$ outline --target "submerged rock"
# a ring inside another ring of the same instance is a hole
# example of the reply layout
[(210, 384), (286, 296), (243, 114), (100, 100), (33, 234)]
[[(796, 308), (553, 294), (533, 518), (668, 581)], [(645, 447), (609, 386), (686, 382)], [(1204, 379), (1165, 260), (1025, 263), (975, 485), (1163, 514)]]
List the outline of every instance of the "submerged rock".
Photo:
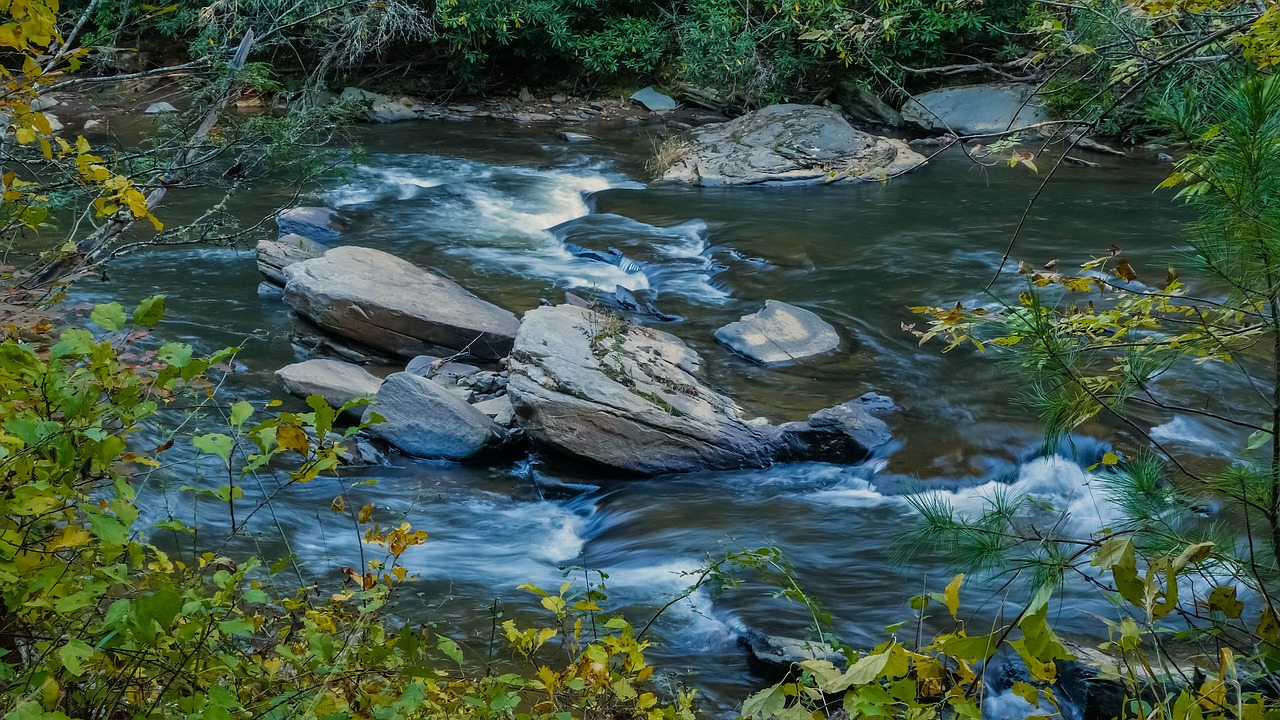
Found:
[(285, 366), (274, 374), (287, 393), (303, 398), (317, 394), (333, 407), (338, 408), (355, 399), (376, 394), (382, 381), (357, 365), (339, 360), (325, 359), (313, 359)]
[(513, 314), (475, 296), (452, 281), (389, 254), (368, 248), (340, 247), (327, 251), (323, 256), (293, 264), (284, 270), (286, 281), (284, 300), (290, 307), (322, 329), (353, 340), (383, 352), (402, 357), (413, 357), (440, 348), (483, 360), (496, 360), (508, 354), (520, 324)]
[(339, 211), (323, 207), (301, 206), (285, 210), (278, 214), (276, 220), (281, 241), (291, 235), (301, 236), (314, 241), (330, 240), (338, 237), (346, 226)]
[(846, 657), (829, 644), (795, 638), (769, 635), (755, 630), (748, 630), (738, 637), (738, 644), (748, 652), (750, 659), (759, 664), (767, 671), (787, 673), (798, 669), (800, 663), (811, 660), (826, 660), (838, 666), (846, 665)]
[(895, 409), (894, 401), (875, 393), (867, 393), (857, 399), (812, 413), (806, 421), (781, 424), (783, 449), (779, 452), (778, 459), (813, 460), (847, 463), (858, 462), (867, 458), (871, 453), (891, 440), (892, 436), (886, 423), (874, 414)]
[(258, 242), (255, 249), (258, 269), (270, 282), (281, 287), (285, 285), (284, 269), (295, 263), (320, 256), (326, 251), (325, 247), (304, 236), (296, 234), (288, 234), (275, 241), (263, 240)]
[(161, 101), (152, 104), (145, 109), (144, 113), (149, 115), (174, 113), (179, 112), (177, 108), (168, 102)]
[(384, 419), (368, 428), (370, 433), (384, 440), (403, 452), (414, 456), (464, 460), (474, 459), (501, 444), (505, 436), (503, 429), (481, 411), (473, 407), (432, 380), (405, 372), (391, 374), (378, 389), (375, 404), (366, 411), (366, 420), (370, 419), (370, 413), (376, 413)]
[(919, 95), (908, 101), (902, 108), (903, 118), (927, 130), (946, 131), (961, 135), (998, 134), (1015, 131), (1023, 127), (1048, 120), (1048, 114), (1033, 97), (1036, 87), (1028, 84), (984, 84), (940, 89)]
[(715, 332), (716, 339), (737, 353), (764, 366), (796, 361), (837, 350), (840, 345), (840, 337), (835, 328), (812, 312), (783, 302), (768, 300), (760, 311), (744, 316), (738, 321), (725, 325)]
[(664, 179), (706, 186), (733, 185), (781, 185), (880, 180), (903, 173), (924, 162), (924, 158), (909, 148), (905, 142), (877, 136), (855, 129), (837, 111), (810, 105), (784, 104), (767, 107), (721, 124), (706, 126), (693, 132), (688, 149), (664, 174)]
[(747, 422), (734, 402), (704, 385), (695, 377), (699, 356), (673, 335), (648, 328), (628, 326), (621, 318), (570, 305), (537, 308), (526, 313), (509, 360), (510, 376), (508, 391), (520, 427), (534, 440), (567, 454), (625, 471), (649, 474), (764, 466), (770, 463), (778, 441), (777, 430), (766, 423)]

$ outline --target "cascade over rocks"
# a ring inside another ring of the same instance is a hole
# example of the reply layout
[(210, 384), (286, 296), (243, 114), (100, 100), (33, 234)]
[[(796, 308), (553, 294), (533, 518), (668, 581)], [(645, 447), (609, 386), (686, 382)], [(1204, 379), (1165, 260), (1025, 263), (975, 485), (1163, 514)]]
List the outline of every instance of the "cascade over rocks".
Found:
[(766, 466), (778, 460), (814, 460), (859, 461), (889, 438), (886, 425), (868, 414), (868, 404), (856, 402), (814, 414), (807, 422), (773, 426), (763, 419), (745, 420), (737, 403), (698, 380), (699, 355), (674, 336), (651, 328), (631, 326), (618, 317), (571, 305), (537, 308), (526, 314), (508, 362), (510, 373), (508, 391), (518, 426), (534, 441), (564, 453), (624, 471), (645, 474), (656, 474)]
[(400, 357), (412, 357), (441, 348), (482, 360), (498, 360), (510, 351), (519, 323), (513, 314), (473, 295), (454, 282), (387, 253), (368, 248), (339, 246), (321, 256), (285, 267), (285, 302), (289, 307), (324, 330), (355, 341), (373, 349)]
[(768, 300), (760, 311), (744, 316), (738, 321), (723, 326), (715, 332), (716, 339), (737, 353), (759, 364), (772, 365), (796, 361), (837, 350), (840, 345), (840, 337), (835, 328), (812, 312), (780, 301)]
[(379, 387), (374, 405), (366, 410), (366, 422), (375, 411), (384, 421), (369, 426), (369, 433), (386, 441), (407, 454), (423, 457), (441, 458), (460, 461), (475, 459), (501, 444), (507, 434), (491, 418), (433, 380), (405, 372), (391, 374)]
[(665, 172), (664, 179), (704, 186), (739, 185), (783, 185), (827, 183), (841, 181), (877, 181), (903, 173), (923, 163), (924, 158), (899, 140), (877, 136), (855, 129), (835, 110), (809, 105), (784, 104), (766, 107), (721, 124), (705, 126), (692, 132), (689, 146), (684, 155)]
[(902, 108), (902, 118), (927, 130), (947, 131), (962, 135), (988, 134), (993, 135), (1015, 131), (1023, 127), (1048, 120), (1048, 114), (1034, 98), (1035, 86), (1027, 84), (985, 84), (940, 89), (919, 95), (908, 101)]

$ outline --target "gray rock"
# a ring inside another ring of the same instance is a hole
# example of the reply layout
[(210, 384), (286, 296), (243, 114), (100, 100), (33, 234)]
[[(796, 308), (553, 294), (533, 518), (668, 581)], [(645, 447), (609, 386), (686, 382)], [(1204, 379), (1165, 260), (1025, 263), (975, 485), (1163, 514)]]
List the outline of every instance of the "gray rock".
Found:
[(755, 630), (748, 630), (738, 637), (738, 644), (748, 651), (751, 659), (773, 671), (789, 672), (797, 669), (800, 663), (812, 660), (826, 660), (838, 666), (846, 665), (846, 658), (829, 644), (795, 638), (768, 635)]
[(568, 102), (568, 96), (562, 93), (556, 93), (551, 96), (550, 99), (551, 102), (557, 104), (562, 104)]
[(96, 132), (105, 131), (107, 128), (106, 122), (99, 119), (89, 119), (83, 123), (83, 130), (86, 132)]
[(1161, 152), (1156, 155), (1156, 161), (1160, 163), (1171, 163), (1175, 161), (1175, 158), (1167, 153)]
[(289, 365), (276, 371), (275, 376), (287, 393), (303, 398), (315, 395), (322, 397), (333, 407), (338, 408), (355, 399), (376, 394), (382, 381), (357, 365), (337, 360), (325, 359), (313, 359)]
[(1026, 84), (987, 84), (940, 89), (919, 95), (907, 102), (902, 109), (903, 118), (927, 130), (946, 131), (962, 135), (993, 135), (1011, 132), (1049, 119), (1047, 112), (1033, 97), (1035, 86)]
[(496, 360), (508, 355), (520, 324), (513, 314), (477, 297), (450, 280), (384, 252), (362, 247), (337, 247), (316, 258), (299, 262), (285, 268), (285, 303), (325, 331), (349, 338), (382, 352), (408, 358), (442, 348), (483, 360)]
[(507, 429), (515, 425), (514, 409), (509, 396), (504, 395), (494, 398), (475, 403), (473, 407), (493, 419), (496, 424)]
[(431, 355), (418, 355), (411, 359), (405, 366), (405, 372), (423, 377), (430, 377), (433, 371), (432, 365), (441, 358)]
[(560, 130), (558, 134), (559, 138), (567, 142), (583, 142), (592, 141), (596, 139), (595, 137), (587, 134), (564, 130)]
[(876, 136), (855, 129), (838, 113), (830, 109), (809, 105), (784, 104), (767, 107), (724, 123), (702, 127), (693, 131), (687, 152), (664, 173), (664, 179), (704, 186), (735, 185), (784, 185), (826, 183), (841, 181), (877, 181), (903, 173), (923, 163), (924, 159), (903, 141)]
[(672, 111), (677, 108), (677, 104), (675, 100), (668, 96), (658, 92), (650, 86), (642, 89), (634, 93), (630, 99), (642, 105), (651, 111), (661, 113)]
[(763, 365), (772, 365), (796, 361), (837, 350), (840, 345), (840, 337), (835, 328), (810, 311), (783, 302), (768, 300), (761, 311), (744, 316), (738, 321), (725, 325), (715, 332), (716, 339), (737, 353)]
[(278, 214), (276, 218), (279, 236), (298, 235), (317, 241), (329, 240), (338, 237), (345, 225), (339, 212), (329, 208), (309, 206), (301, 206), (285, 210)]
[(360, 365), (381, 365), (386, 366), (394, 364), (395, 360), (376, 350), (352, 340), (337, 338), (327, 334), (304, 318), (295, 316), (291, 341), (296, 355), (300, 358), (337, 358)]
[(375, 405), (366, 411), (366, 421), (374, 411), (384, 420), (371, 426), (368, 432), (386, 441), (406, 454), (455, 460), (473, 459), (500, 444), (504, 437), (504, 431), (486, 415), (460, 399), (432, 380), (402, 372), (390, 375), (378, 390)]
[(534, 102), (535, 98), (530, 92), (527, 87), (522, 86), (519, 91), (518, 98), (520, 102), (527, 104)]
[(794, 460), (816, 460), (845, 463), (859, 462), (869, 456), (873, 451), (889, 442), (892, 436), (886, 423), (873, 414), (894, 409), (893, 401), (874, 393), (868, 393), (857, 399), (813, 413), (806, 421), (781, 424), (783, 448), (778, 455), (779, 459)]
[(649, 328), (628, 326), (623, 320), (572, 305), (536, 308), (525, 315), (509, 360), (510, 382), (507, 389), (520, 427), (534, 440), (566, 454), (625, 471), (649, 474), (764, 466), (770, 464), (779, 432), (765, 423), (748, 423), (735, 403), (701, 383), (695, 376), (700, 361), (697, 354), (675, 336)]
[(156, 114), (165, 114), (178, 112), (178, 108), (167, 102), (161, 101), (150, 105), (143, 113), (152, 115)]
[(868, 125), (885, 126), (895, 128), (902, 127), (905, 123), (902, 114), (890, 106), (874, 92), (866, 87), (850, 74), (844, 74), (836, 81), (834, 91), (835, 100), (840, 106), (840, 111), (852, 121)]
[(362, 109), (362, 119), (368, 122), (383, 123), (418, 119), (418, 114), (414, 109), (402, 102), (383, 95), (366, 91), (357, 88), (349, 87), (344, 89), (339, 98), (341, 102), (356, 104)]
[(265, 240), (259, 241), (256, 247), (257, 267), (270, 283), (281, 287), (285, 285), (284, 269), (295, 263), (322, 255), (325, 248), (306, 237), (295, 234), (288, 234), (275, 241)]
[(256, 293), (259, 298), (266, 299), (279, 299), (283, 297), (283, 287), (272, 283), (264, 281), (259, 283)]

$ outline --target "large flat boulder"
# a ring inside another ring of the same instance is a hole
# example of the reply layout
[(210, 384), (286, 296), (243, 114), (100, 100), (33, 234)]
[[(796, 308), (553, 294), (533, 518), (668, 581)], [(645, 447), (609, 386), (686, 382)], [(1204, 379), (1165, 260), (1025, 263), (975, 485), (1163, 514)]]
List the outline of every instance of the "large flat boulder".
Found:
[(817, 355), (833, 352), (840, 347), (840, 337), (835, 328), (812, 312), (780, 301), (768, 300), (760, 311), (744, 316), (738, 321), (725, 325), (715, 332), (716, 339), (737, 353), (762, 365), (774, 365), (793, 362)]
[(304, 398), (314, 395), (320, 396), (333, 407), (338, 408), (355, 399), (376, 394), (382, 381), (358, 365), (338, 360), (326, 359), (313, 359), (285, 366), (274, 374), (287, 393)]
[(783, 104), (766, 107), (725, 123), (701, 127), (692, 133), (686, 152), (664, 173), (664, 179), (704, 186), (739, 185), (785, 185), (882, 180), (905, 172), (923, 163), (925, 159), (901, 141), (877, 136), (855, 129), (835, 110), (811, 105)]
[(296, 234), (287, 234), (274, 241), (263, 239), (256, 244), (257, 267), (270, 283), (281, 287), (285, 285), (284, 269), (293, 264), (322, 255), (327, 248), (304, 236)]
[(534, 309), (525, 315), (509, 360), (510, 380), (507, 390), (519, 425), (530, 438), (566, 454), (625, 471), (647, 474), (768, 466), (778, 444), (778, 431), (764, 422), (747, 422), (735, 402), (704, 385), (696, 376), (700, 357), (675, 336), (649, 328), (630, 326), (620, 318), (582, 307), (564, 305)]
[(351, 339), (376, 350), (407, 358), (444, 349), (482, 360), (496, 360), (508, 355), (520, 324), (513, 314), (475, 296), (454, 282), (387, 253), (362, 247), (337, 247), (321, 256), (286, 267), (284, 303), (325, 331)]
[(374, 405), (366, 410), (366, 422), (375, 412), (384, 420), (370, 426), (369, 432), (409, 455), (464, 461), (477, 458), (502, 443), (505, 431), (486, 415), (432, 380), (405, 372), (389, 375), (379, 388)]
[(1048, 114), (1033, 96), (1036, 88), (1032, 85), (1015, 83), (974, 85), (941, 89), (919, 95), (907, 102), (902, 109), (903, 118), (927, 130), (945, 131), (960, 135), (992, 135), (1012, 132), (1049, 119)]

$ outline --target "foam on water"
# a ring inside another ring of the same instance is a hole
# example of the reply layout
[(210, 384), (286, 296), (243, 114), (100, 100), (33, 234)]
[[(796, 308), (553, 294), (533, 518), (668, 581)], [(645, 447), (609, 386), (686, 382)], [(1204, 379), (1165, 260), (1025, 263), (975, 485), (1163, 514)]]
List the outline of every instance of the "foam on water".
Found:
[[(346, 183), (327, 193), (326, 200), (336, 207), (371, 210), (379, 219), (379, 226), (394, 225), (399, 237), (431, 244), (436, 250), (465, 260), (468, 266), (490, 274), (508, 273), (549, 281), (566, 288), (593, 288), (611, 292), (618, 285), (634, 292), (647, 290), (678, 295), (696, 303), (718, 303), (728, 295), (710, 282), (715, 265), (707, 256), (707, 224), (697, 219), (670, 227), (659, 227), (614, 215), (594, 215), (589, 195), (608, 189), (642, 187), (599, 163), (584, 162), (551, 169), (491, 165), (432, 155), (408, 154), (375, 154)], [(574, 255), (565, 246), (566, 235), (587, 237), (605, 235), (601, 243), (580, 243), (584, 245), (620, 245), (626, 259), (615, 263)], [(643, 248), (644, 257), (632, 257), (631, 248)]]

